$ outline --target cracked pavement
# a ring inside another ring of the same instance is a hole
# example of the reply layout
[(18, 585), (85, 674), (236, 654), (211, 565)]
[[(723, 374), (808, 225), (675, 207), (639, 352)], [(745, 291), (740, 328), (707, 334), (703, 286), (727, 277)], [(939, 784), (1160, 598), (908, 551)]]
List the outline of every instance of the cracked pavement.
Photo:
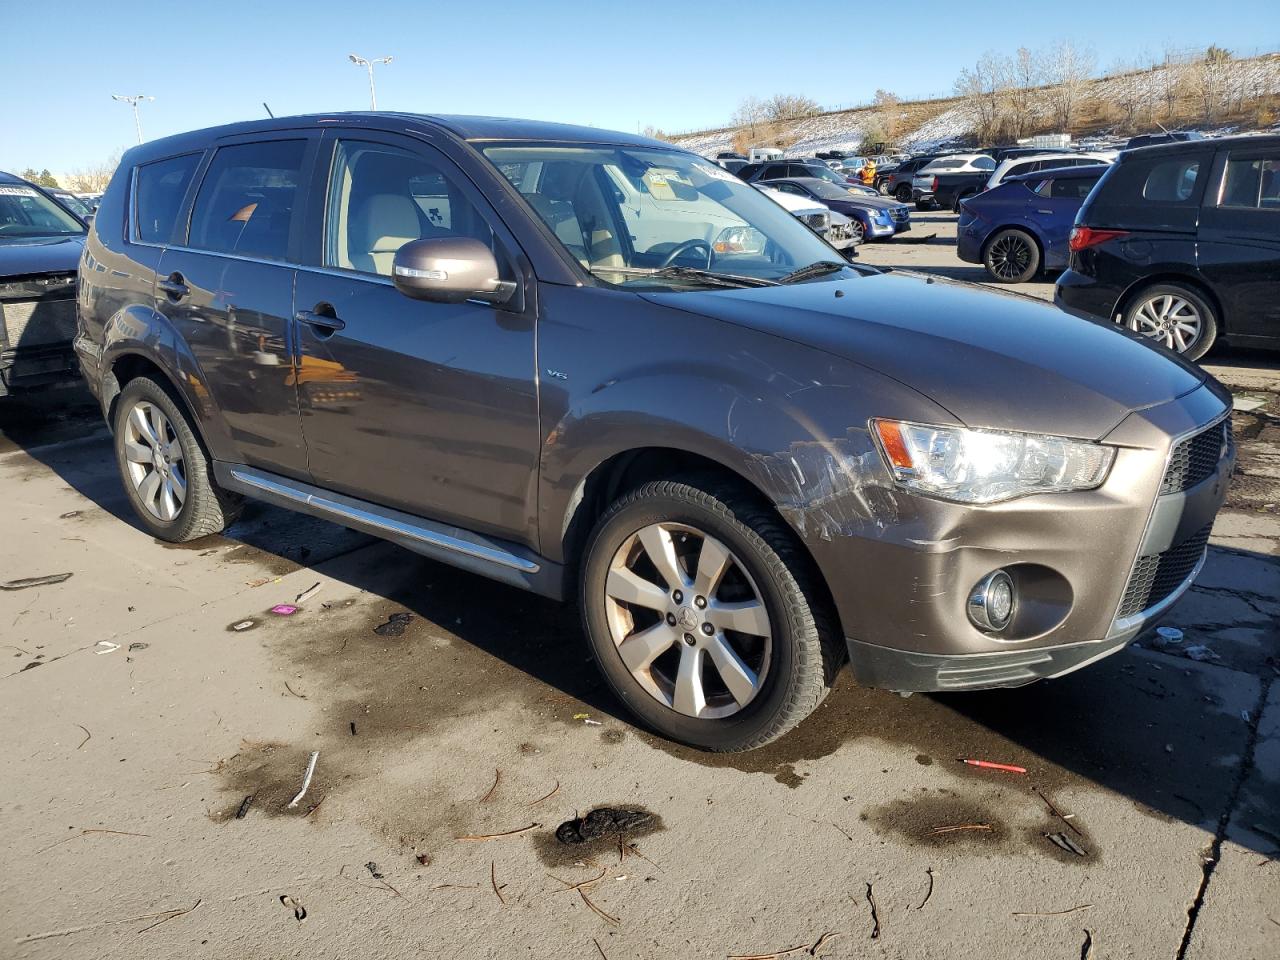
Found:
[[(0, 836), (9, 862), (0, 883), (0, 955), (7, 957), (456, 957), (719, 958), (814, 946), (819, 957), (1028, 958), (1116, 957), (1272, 959), (1280, 952), (1280, 497), (1280, 379), (1272, 356), (1221, 352), (1207, 366), (1241, 395), (1264, 401), (1234, 416), (1241, 453), (1228, 508), (1219, 516), (1203, 576), (1166, 622), (1183, 632), (1175, 642), (1150, 633), (1124, 652), (1062, 679), (1011, 691), (908, 698), (856, 688), (846, 674), (816, 714), (782, 742), (740, 757), (698, 755), (637, 732), (595, 677), (571, 610), (431, 562), (323, 522), (255, 504), (229, 533), (179, 548), (155, 542), (131, 523), (104, 431), (70, 390), (37, 409), (0, 406), (0, 579), (70, 572), (65, 582), (1, 593)], [(569, 849), (553, 840), (555, 826), (600, 805), (645, 808), (660, 820), (626, 837)], [(1026, 776), (959, 765), (963, 756), (1025, 766)], [(399, 637), (374, 633), (394, 612), (412, 615)], [(287, 618), (268, 611), (320, 587)], [(289, 807), (317, 750), (314, 775), (297, 807)]]

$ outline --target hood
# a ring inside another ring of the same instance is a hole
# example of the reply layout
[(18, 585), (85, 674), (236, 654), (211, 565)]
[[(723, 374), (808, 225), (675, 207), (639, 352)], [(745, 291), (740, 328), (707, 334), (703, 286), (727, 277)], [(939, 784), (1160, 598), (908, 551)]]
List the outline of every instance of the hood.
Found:
[(847, 211), (851, 209), (874, 213), (884, 212), (904, 205), (894, 200), (866, 195), (850, 195), (848, 198), (825, 200), (821, 202), (834, 209)]
[(734, 290), (644, 294), (648, 300), (813, 346), (896, 379), (932, 399), (967, 426), (1017, 430), (1093, 440), (1104, 437), (1131, 412), (1168, 401), (1197, 389), (1207, 376), (1200, 369), (1111, 324), (1078, 319), (1046, 303), (961, 282), (896, 272), (843, 280)]
[(0, 278), (46, 273), (56, 273), (73, 272), (77, 270), (84, 242), (84, 236), (52, 237), (15, 240), (0, 240)]

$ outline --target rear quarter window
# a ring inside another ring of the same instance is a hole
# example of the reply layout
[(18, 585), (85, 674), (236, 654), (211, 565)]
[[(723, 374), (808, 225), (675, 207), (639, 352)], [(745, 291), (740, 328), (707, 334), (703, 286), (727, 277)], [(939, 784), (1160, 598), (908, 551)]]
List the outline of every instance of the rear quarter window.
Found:
[(1093, 227), (1195, 231), (1199, 217), (1199, 207), (1203, 196), (1212, 154), (1206, 150), (1193, 153), (1161, 154), (1156, 156), (1123, 158), (1108, 171), (1092, 196), (1082, 221)]
[(201, 157), (199, 152), (140, 165), (135, 173), (134, 200), (134, 240), (145, 243), (166, 243), (170, 241), (186, 193)]

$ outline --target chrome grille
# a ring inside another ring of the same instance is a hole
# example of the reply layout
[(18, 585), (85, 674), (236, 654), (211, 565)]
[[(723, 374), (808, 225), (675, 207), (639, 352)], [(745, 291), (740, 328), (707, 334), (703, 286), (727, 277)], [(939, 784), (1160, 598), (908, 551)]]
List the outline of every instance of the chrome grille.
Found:
[(910, 213), (908, 209), (904, 207), (896, 207), (890, 209), (890, 214), (895, 223), (902, 223), (909, 219)]
[(1138, 557), (1122, 597), (1117, 617), (1123, 619), (1153, 607), (1169, 597), (1192, 573), (1204, 553), (1212, 526), (1211, 522), (1182, 542), (1159, 554)]
[(1160, 489), (1161, 495), (1186, 491), (1207, 479), (1215, 472), (1221, 459), (1229, 452), (1232, 444), (1232, 429), (1230, 416), (1224, 421), (1178, 443), (1173, 452)]
[(40, 277), (0, 284), (0, 319), (7, 348), (14, 349), (69, 342), (75, 335), (75, 273), (69, 273)]
[(804, 214), (800, 216), (802, 222), (811, 229), (815, 231), (823, 231), (828, 228), (830, 219), (829, 213), (825, 212), (818, 212), (820, 213)]

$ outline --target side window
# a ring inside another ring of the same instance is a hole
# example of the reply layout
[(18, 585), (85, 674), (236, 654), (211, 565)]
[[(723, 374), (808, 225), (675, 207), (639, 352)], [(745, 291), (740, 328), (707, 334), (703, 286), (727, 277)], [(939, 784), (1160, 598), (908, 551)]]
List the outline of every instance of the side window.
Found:
[(134, 239), (146, 243), (166, 243), (170, 240), (181, 205), (201, 157), (199, 152), (139, 166), (135, 174), (134, 197)]
[(188, 245), (198, 249), (274, 259), (286, 259), (291, 223), (296, 204), (306, 142), (301, 139), (244, 144), (219, 148), (207, 170), (194, 204)]
[(1186, 158), (1164, 160), (1157, 163), (1151, 168), (1143, 184), (1142, 193), (1143, 198), (1157, 203), (1184, 203), (1192, 199), (1200, 167), (1199, 159)]
[(324, 265), (391, 277), (395, 253), (405, 242), (430, 237), (465, 236), (476, 238), (497, 252), (492, 230), (488, 223), (445, 172), (426, 158), (392, 145), (343, 139), (336, 144), (329, 185), (325, 239)]
[(1262, 208), (1280, 210), (1280, 153), (1272, 157), (1244, 157), (1230, 156), (1226, 164), (1220, 206), (1251, 208)]
[(1081, 200), (1087, 197), (1093, 186), (1097, 182), (1097, 178), (1065, 178), (1052, 181), (1052, 187), (1049, 195), (1053, 197), (1074, 200)]
[(1035, 181), (1022, 181), (1028, 188), (1032, 188), (1034, 183), (1034, 192), (1038, 195), (1044, 197), (1051, 197), (1055, 182), (1052, 180), (1043, 180), (1035, 184)]
[(995, 160), (989, 156), (979, 156), (973, 162), (973, 167), (978, 170), (989, 171), (994, 171), (996, 164)]

